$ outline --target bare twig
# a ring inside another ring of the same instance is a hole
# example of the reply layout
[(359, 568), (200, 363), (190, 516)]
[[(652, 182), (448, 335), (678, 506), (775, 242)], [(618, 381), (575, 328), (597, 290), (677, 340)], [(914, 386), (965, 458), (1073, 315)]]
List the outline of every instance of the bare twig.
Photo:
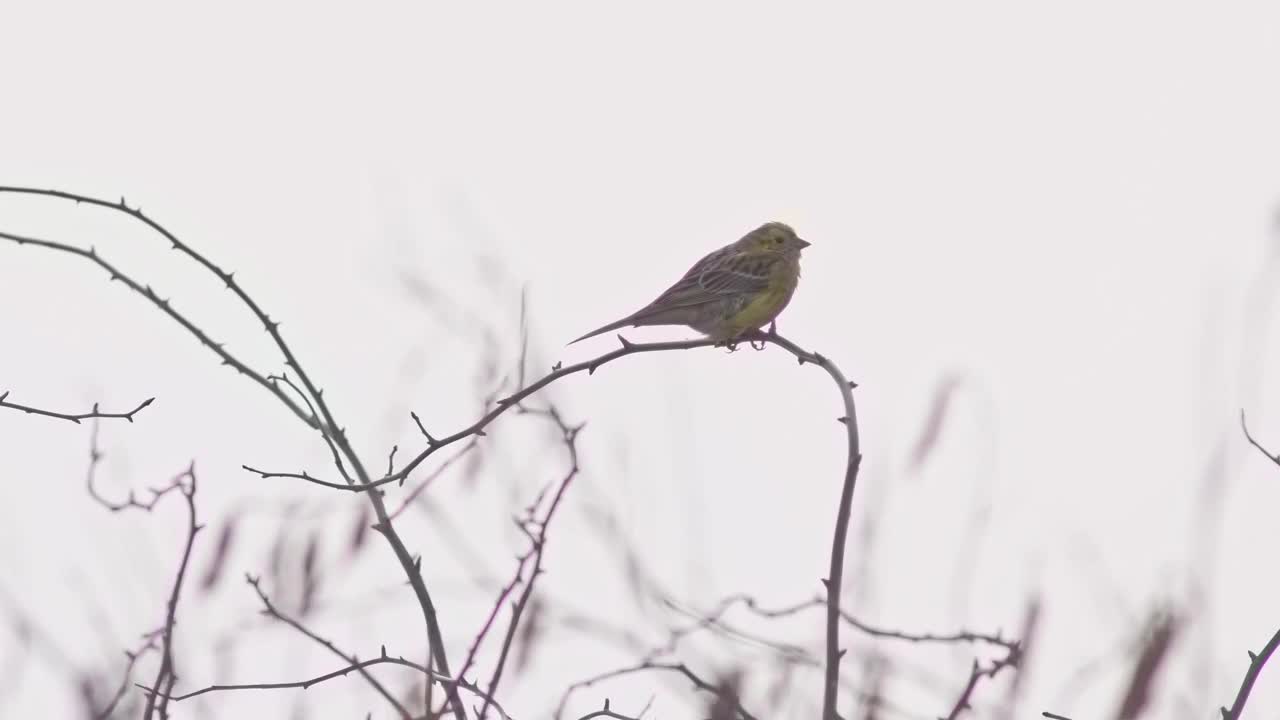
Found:
[[(546, 412), (562, 432), (563, 441), (568, 451), (570, 467), (559, 483), (541, 519), (534, 516), (537, 504), (542, 500), (541, 495), (529, 509), (526, 518), (519, 522), (519, 527), (525, 532), (531, 543), (530, 550), (520, 559), (517, 580), (527, 561), (532, 557), (532, 568), (519, 597), (512, 608), (512, 617), (494, 670), (488, 686), (488, 693), (493, 696), (496, 692), (520, 622), (531, 596), (537, 579), (543, 572), (542, 568), (547, 540), (547, 531), (570, 483), (580, 472), (576, 439), (583, 426), (568, 426), (554, 407)], [(484, 720), (490, 703), (486, 700), (479, 714), (480, 720)], [(488, 623), (477, 638), (473, 651), (478, 646), (489, 626)], [(500, 596), (498, 605), (504, 601)]]
[(1280, 465), (1280, 455), (1276, 455), (1271, 453), (1252, 437), (1247, 427), (1245, 413), (1241, 409), (1240, 416), (1241, 427), (1247, 441), (1260, 452), (1270, 461), (1275, 464)]
[[(724, 693), (713, 683), (707, 681), (695, 673), (683, 662), (658, 662), (646, 661), (640, 663), (602, 673), (570, 685), (563, 694), (553, 717), (558, 720), (562, 718), (571, 695), (578, 690), (590, 687), (600, 682), (619, 677), (642, 672), (654, 671), (679, 674), (689, 680), (697, 690), (709, 693), (720, 698)], [(744, 708), (736, 697), (732, 699), (732, 709), (741, 720), (757, 720), (755, 716)]]
[[(383, 646), (381, 657), (361, 661), (352, 658), (346, 658), (348, 664), (336, 670), (303, 680), (271, 683), (215, 684), (187, 693), (169, 697), (173, 701), (178, 702), (210, 693), (233, 691), (257, 690), (306, 689), (333, 679), (348, 676), (352, 671), (365, 674), (366, 669), (378, 665), (389, 665), (409, 668), (424, 674), (428, 674), (427, 669), (420, 664), (407, 660), (401, 656), (388, 656)], [(448, 685), (455, 685), (481, 698), (487, 698), (486, 693), (472, 683), (430, 672), (431, 677), (437, 682)], [(492, 700), (493, 707), (504, 720), (510, 720), (510, 716), (496, 701)]]
[(138, 660), (148, 652), (158, 649), (156, 642), (161, 630), (145, 635), (144, 642), (135, 650), (125, 650), (126, 663), (121, 682), (116, 691), (106, 705), (93, 713), (93, 720), (108, 720), (114, 712), (116, 707), (133, 683), (131, 682), (132, 672)]
[(956, 720), (964, 710), (971, 709), (971, 701), (973, 693), (982, 678), (995, 678), (1004, 668), (1016, 668), (1021, 660), (1022, 656), (1021, 648), (1015, 643), (1005, 656), (993, 661), (989, 665), (983, 666), (975, 659), (972, 665), (970, 675), (959, 697), (947, 715), (945, 720)]
[[(1003, 637), (999, 634), (982, 633), (965, 630), (942, 634), (927, 632), (917, 633), (875, 626), (858, 619), (849, 612), (842, 610), (840, 616), (843, 622), (870, 636), (919, 643), (987, 643), (1011, 650), (1018, 646), (1018, 642)], [(724, 597), (712, 610), (701, 618), (711, 625), (738, 604), (759, 617), (772, 619), (791, 616), (810, 609), (827, 605), (822, 597), (775, 609), (762, 608), (753, 596), (741, 593)]]
[(478, 447), (479, 436), (475, 436), (469, 442), (448, 458), (419, 483), (403, 500), (398, 508), (389, 514), (391, 518), (395, 519), (413, 504), (422, 493), (426, 490), (451, 467)]
[(0, 392), (0, 407), (5, 407), (21, 411), (25, 413), (65, 420), (78, 424), (83, 420), (92, 418), (123, 419), (132, 423), (134, 415), (150, 405), (156, 398), (150, 398), (142, 402), (132, 410), (125, 412), (107, 412), (99, 410), (99, 406), (96, 402), (88, 413), (73, 414), (63, 413), (15, 403), (7, 400), (11, 391)]
[[(197, 488), (197, 480), (193, 463), (183, 474), (174, 479), (173, 484), (179, 487), (188, 507), (188, 534), (186, 543), (167, 604), (167, 611), (161, 635), (161, 661), (153, 687), (167, 694), (171, 692), (177, 680), (177, 675), (173, 657), (173, 642), (178, 602), (197, 533), (204, 527), (197, 522), (196, 506), (194, 500)], [(149, 692), (144, 713), (144, 720), (151, 720), (157, 713), (162, 720), (168, 718), (168, 699)]]
[(139, 500), (134, 491), (130, 490), (125, 500), (120, 502), (111, 501), (98, 492), (96, 486), (96, 477), (97, 469), (104, 456), (98, 441), (100, 428), (96, 419), (92, 425), (90, 436), (90, 459), (86, 475), (86, 488), (91, 498), (106, 509), (114, 513), (129, 509), (134, 509), (150, 512), (162, 498), (172, 492), (183, 491), (183, 486), (178, 481), (159, 488), (148, 488), (151, 495), (147, 500)]

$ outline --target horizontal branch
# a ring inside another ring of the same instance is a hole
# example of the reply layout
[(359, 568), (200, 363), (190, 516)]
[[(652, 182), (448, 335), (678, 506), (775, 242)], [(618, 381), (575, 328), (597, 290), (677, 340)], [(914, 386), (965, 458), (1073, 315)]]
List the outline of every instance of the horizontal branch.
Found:
[(758, 720), (755, 716), (744, 708), (739, 700), (698, 675), (683, 662), (661, 662), (645, 661), (633, 665), (602, 673), (570, 685), (563, 694), (554, 715), (557, 720), (563, 717), (565, 708), (570, 697), (575, 691), (589, 687), (606, 680), (637, 673), (651, 671), (673, 673), (681, 675), (690, 681), (696, 689), (706, 692), (732, 703), (735, 714), (742, 720)]
[(78, 424), (83, 420), (95, 418), (114, 419), (123, 419), (132, 423), (135, 414), (152, 404), (155, 398), (150, 398), (142, 402), (133, 409), (127, 412), (107, 412), (99, 410), (99, 404), (95, 403), (90, 411), (86, 413), (63, 413), (15, 403), (7, 400), (11, 392), (7, 391), (0, 393), (0, 407), (6, 407), (29, 414), (65, 420)]

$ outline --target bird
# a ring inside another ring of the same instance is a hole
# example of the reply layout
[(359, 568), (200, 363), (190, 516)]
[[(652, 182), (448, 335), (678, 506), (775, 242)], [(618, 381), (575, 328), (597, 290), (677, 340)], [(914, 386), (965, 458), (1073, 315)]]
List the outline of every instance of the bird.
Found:
[(570, 345), (609, 331), (629, 326), (685, 325), (716, 341), (729, 342), (774, 321), (791, 300), (800, 276), (799, 262), (801, 251), (812, 244), (800, 238), (790, 226), (781, 222), (766, 222), (735, 242), (711, 252), (698, 261), (673, 285), (652, 302), (632, 314), (594, 330), (572, 341)]

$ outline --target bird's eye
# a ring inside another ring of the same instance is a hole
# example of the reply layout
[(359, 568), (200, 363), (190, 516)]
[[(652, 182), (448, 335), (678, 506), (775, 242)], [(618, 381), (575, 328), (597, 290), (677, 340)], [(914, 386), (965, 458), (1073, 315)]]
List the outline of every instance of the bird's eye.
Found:
[(780, 236), (779, 236), (775, 238), (774, 242), (779, 245), (783, 244), (784, 240), (785, 239)]

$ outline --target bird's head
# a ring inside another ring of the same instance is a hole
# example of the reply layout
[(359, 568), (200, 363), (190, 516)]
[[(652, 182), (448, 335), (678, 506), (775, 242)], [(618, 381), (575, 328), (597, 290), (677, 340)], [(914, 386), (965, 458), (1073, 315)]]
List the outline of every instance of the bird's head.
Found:
[(753, 230), (742, 238), (736, 243), (741, 251), (753, 253), (778, 253), (794, 255), (798, 256), (801, 250), (808, 247), (810, 243), (798, 237), (794, 230), (789, 226), (780, 222), (768, 222)]

